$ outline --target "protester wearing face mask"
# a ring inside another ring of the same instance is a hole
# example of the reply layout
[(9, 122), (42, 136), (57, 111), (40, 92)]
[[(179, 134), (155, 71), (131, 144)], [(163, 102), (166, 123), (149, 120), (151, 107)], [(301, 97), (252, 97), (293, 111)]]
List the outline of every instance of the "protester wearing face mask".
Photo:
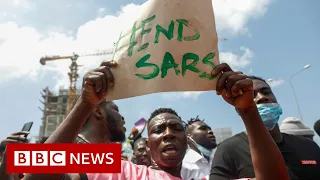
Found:
[[(253, 81), (254, 95), (255, 96), (254, 100), (256, 104), (263, 123), (270, 133), (281, 152), (286, 164), (290, 176), (292, 180), (298, 179), (301, 180), (320, 180), (320, 148), (316, 143), (304, 137), (285, 134), (281, 133), (278, 124), (279, 119), (283, 112), (281, 107), (271, 89), (264, 79), (252, 76), (250, 77)], [(248, 139), (246, 132), (242, 132), (224, 141), (218, 146), (213, 159), (210, 179), (225, 179), (247, 177), (255, 178), (255, 173), (253, 168)]]
[(183, 161), (183, 167), (182, 165), (181, 175), (184, 180), (209, 180), (209, 178), (214, 148), (217, 146), (215, 137), (212, 130), (210, 126), (205, 123), (204, 120), (200, 120), (198, 116), (189, 120), (187, 124), (187, 134), (189, 149), (188, 149)]

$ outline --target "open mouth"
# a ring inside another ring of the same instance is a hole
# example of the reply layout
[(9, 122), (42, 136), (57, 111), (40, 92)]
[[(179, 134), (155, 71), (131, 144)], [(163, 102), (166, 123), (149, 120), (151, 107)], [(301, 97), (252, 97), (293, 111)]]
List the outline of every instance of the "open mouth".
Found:
[(163, 153), (170, 156), (172, 155), (176, 155), (178, 151), (178, 149), (175, 145), (169, 144), (171, 145), (166, 145), (163, 149)]

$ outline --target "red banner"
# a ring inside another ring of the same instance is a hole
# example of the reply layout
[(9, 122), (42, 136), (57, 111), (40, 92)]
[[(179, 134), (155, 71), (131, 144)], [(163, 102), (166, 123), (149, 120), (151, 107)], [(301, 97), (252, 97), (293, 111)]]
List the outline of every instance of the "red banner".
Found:
[(34, 173), (45, 174), (52, 173), (50, 174), (77, 173), (121, 173), (121, 144), (7, 144), (6, 150), (7, 154), (7, 173)]

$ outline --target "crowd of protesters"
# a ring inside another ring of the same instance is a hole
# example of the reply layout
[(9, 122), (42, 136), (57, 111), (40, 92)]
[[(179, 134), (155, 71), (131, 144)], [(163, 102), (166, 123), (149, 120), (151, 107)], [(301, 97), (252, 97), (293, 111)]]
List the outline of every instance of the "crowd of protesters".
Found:
[[(132, 145), (133, 152), (131, 158), (124, 158), (121, 163), (121, 173), (107, 174), (88, 173), (84, 174), (6, 174), (6, 161), (5, 144), (12, 143), (29, 143), (25, 135), (30, 132), (22, 132), (14, 133), (2, 142), (1, 151), (0, 180), (14, 179), (35, 180), (107, 180), (111, 179), (154, 180), (162, 179), (167, 180), (210, 180), (250, 179), (265, 180), (320, 180), (320, 147), (313, 141), (314, 131), (297, 119), (291, 117), (284, 120), (279, 127), (278, 123), (283, 111), (271, 89), (264, 79), (233, 71), (228, 64), (217, 65), (211, 75), (219, 77), (216, 86), (216, 93), (220, 96), (235, 109), (245, 126), (246, 130), (218, 144), (211, 128), (206, 122), (198, 116), (187, 121), (183, 121), (177, 112), (170, 108), (160, 108), (151, 113), (147, 125), (147, 137), (136, 140)], [(82, 93), (72, 110), (59, 127), (46, 139), (42, 143), (121, 143), (125, 141), (125, 122), (123, 117), (120, 113), (119, 108), (113, 101), (104, 100), (117, 78), (112, 75), (112, 68), (118, 65), (112, 61), (102, 63), (98, 68), (90, 71), (84, 76), (83, 81)], [(319, 134), (319, 121), (313, 126)], [(317, 163), (304, 165), (303, 161), (312, 161)]]

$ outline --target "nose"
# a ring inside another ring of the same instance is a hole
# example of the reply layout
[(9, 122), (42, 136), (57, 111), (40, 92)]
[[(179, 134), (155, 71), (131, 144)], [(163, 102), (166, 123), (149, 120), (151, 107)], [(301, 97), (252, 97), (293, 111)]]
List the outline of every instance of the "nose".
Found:
[(174, 139), (175, 137), (174, 133), (172, 131), (168, 126), (165, 131), (163, 136), (163, 140), (166, 141)]
[(210, 131), (209, 129), (208, 134), (213, 135), (214, 135), (213, 131), (211, 129)]
[(256, 104), (270, 103), (270, 99), (262, 93), (259, 92), (257, 95), (257, 97), (255, 99)]
[(147, 155), (147, 150), (143, 151), (142, 155), (145, 156)]

